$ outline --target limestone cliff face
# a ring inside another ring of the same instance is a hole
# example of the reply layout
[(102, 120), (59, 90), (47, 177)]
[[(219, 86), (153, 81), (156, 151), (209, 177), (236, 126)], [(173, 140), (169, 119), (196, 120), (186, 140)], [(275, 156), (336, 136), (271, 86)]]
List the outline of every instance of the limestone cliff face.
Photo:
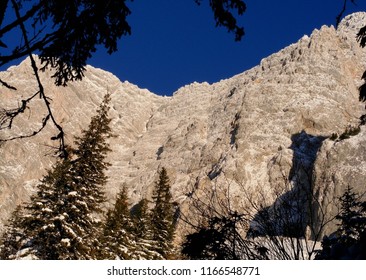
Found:
[[(361, 125), (361, 129), (357, 135), (353, 135), (346, 139), (326, 140), (319, 152), (316, 160), (313, 178), (314, 180), (314, 192), (320, 203), (314, 209), (318, 217), (323, 211), (326, 215), (326, 219), (330, 219), (336, 215), (340, 205), (333, 204), (344, 192), (348, 186), (352, 187), (355, 192), (359, 194), (365, 194), (366, 188), (365, 169), (366, 171), (366, 127)], [(332, 221), (325, 230), (325, 234), (329, 234), (337, 229), (337, 221)]]
[[(85, 130), (106, 92), (112, 93), (112, 101), (110, 115), (113, 119), (112, 123), (113, 131), (118, 137), (112, 139), (111, 143), (113, 150), (109, 159), (113, 165), (110, 170), (111, 184), (108, 188), (109, 197), (114, 197), (120, 184), (128, 174), (124, 173), (124, 167), (127, 163), (126, 155), (132, 153), (131, 149), (146, 130), (146, 125), (154, 112), (161, 104), (164, 99), (127, 82), (121, 83), (114, 75), (92, 67), (88, 67), (83, 81), (73, 83), (66, 87), (55, 87), (49, 73), (41, 73), (42, 81), (47, 93), (52, 99), (52, 104), (56, 118), (64, 128), (68, 143), (72, 144), (74, 136), (79, 134), (84, 127)], [(39, 180), (52, 165), (55, 161), (50, 147), (56, 144), (49, 139), (57, 132), (52, 126), (47, 126), (45, 130), (38, 136), (22, 140), (3, 143), (0, 150), (0, 220), (4, 221), (16, 205), (27, 199), (34, 190)], [(1, 73), (1, 77), (17, 87), (18, 91), (3, 91), (1, 98), (1, 106), (7, 108), (15, 108), (20, 100), (35, 93), (37, 89), (28, 60), (24, 60), (19, 66), (9, 68), (6, 72)], [(21, 117), (14, 122), (12, 130), (0, 130), (1, 138), (7, 138), (13, 135), (28, 134), (41, 126), (42, 118), (46, 115), (41, 101), (36, 100)]]
[[(195, 83), (181, 88), (171, 97), (160, 97), (126, 82), (122, 83), (110, 73), (88, 66), (84, 80), (62, 88), (55, 87), (48, 72), (41, 75), (47, 92), (52, 98), (56, 117), (64, 127), (69, 141), (86, 127), (105, 93), (110, 92), (112, 96), (113, 131), (118, 136), (111, 140), (109, 180), (106, 190), (111, 202), (123, 183), (127, 184), (133, 202), (150, 195), (157, 171), (162, 166), (166, 167), (171, 180), (174, 199), (185, 209), (193, 193), (200, 195), (207, 189), (229, 184), (234, 208), (248, 207), (243, 201), (243, 195), (250, 192), (253, 199), (259, 199), (259, 193), (264, 193), (273, 201), (275, 190), (295, 187), (300, 184), (309, 188), (313, 179), (312, 169), (320, 170), (323, 164), (317, 158), (318, 151), (323, 152), (325, 139), (333, 133), (342, 133), (348, 126), (358, 124), (358, 119), (364, 112), (363, 104), (358, 101), (358, 87), (361, 83), (360, 78), (366, 66), (366, 55), (354, 39), (359, 26), (366, 23), (366, 14), (359, 13), (347, 17), (341, 24), (338, 31), (331, 27), (323, 27), (270, 57), (263, 59), (258, 66), (234, 77), (213, 84)], [(48, 128), (45, 132), (34, 138), (4, 143), (0, 148), (0, 216), (3, 222), (17, 204), (27, 199), (39, 180), (54, 160), (46, 155), (53, 129)], [(3, 91), (0, 97), (1, 107), (10, 107), (24, 96), (28, 96), (36, 91), (28, 60), (0, 74), (2, 79), (18, 87), (18, 92)], [(13, 131), (0, 131), (0, 137), (35, 129), (41, 120), (39, 105), (35, 103), (14, 125)], [(330, 148), (334, 154), (338, 156), (338, 149)], [(365, 158), (358, 158), (364, 165)]]

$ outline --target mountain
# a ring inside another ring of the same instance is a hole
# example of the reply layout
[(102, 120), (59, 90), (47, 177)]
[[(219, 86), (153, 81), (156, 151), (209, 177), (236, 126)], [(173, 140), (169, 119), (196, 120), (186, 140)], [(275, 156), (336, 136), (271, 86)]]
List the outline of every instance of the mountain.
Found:
[[(359, 133), (344, 140), (331, 140), (332, 133), (340, 135), (347, 130), (358, 125), (360, 116), (365, 113), (364, 105), (358, 99), (358, 87), (362, 84), (361, 77), (366, 67), (366, 53), (357, 43), (355, 37), (360, 27), (366, 24), (366, 13), (356, 13), (346, 17), (337, 28), (325, 26), (282, 50), (262, 60), (260, 65), (233, 77), (213, 84), (203, 83), (194, 83), (179, 89), (170, 97), (159, 96), (126, 82), (122, 82), (112, 74), (90, 66), (86, 67), (85, 77), (82, 81), (71, 83), (66, 87), (55, 87), (49, 71), (40, 74), (46, 92), (52, 99), (52, 106), (56, 118), (64, 128), (69, 143), (89, 123), (105, 93), (111, 93), (112, 103), (111, 113), (113, 133), (117, 136), (110, 140), (112, 151), (108, 159), (111, 164), (108, 174), (109, 182), (106, 188), (109, 203), (113, 202), (116, 194), (123, 184), (127, 186), (133, 203), (150, 196), (159, 168), (166, 167), (171, 182), (174, 200), (179, 203), (182, 212), (189, 216), (191, 197), (207, 198), (207, 194), (216, 189), (221, 197), (229, 196), (231, 207), (240, 211), (250, 209), (252, 203), (261, 201), (270, 206), (279, 196), (294, 189), (313, 189), (318, 203), (312, 213), (321, 213), (325, 208), (330, 217), (334, 212), (336, 199), (350, 183), (358, 190), (365, 190), (366, 160), (365, 126), (361, 126)], [(48, 127), (36, 137), (2, 143), (0, 150), (0, 217), (2, 225), (18, 203), (27, 200), (40, 179), (55, 160), (50, 154), (51, 137), (56, 133), (52, 127)], [(12, 108), (25, 98), (35, 93), (37, 88), (28, 59), (17, 65), (0, 74), (0, 78), (17, 87), (17, 92), (3, 88), (0, 97), (1, 107)], [(14, 122), (12, 130), (0, 130), (0, 138), (33, 131), (39, 127), (45, 111), (37, 99), (26, 112)], [(334, 229), (334, 223), (326, 228), (326, 234)]]

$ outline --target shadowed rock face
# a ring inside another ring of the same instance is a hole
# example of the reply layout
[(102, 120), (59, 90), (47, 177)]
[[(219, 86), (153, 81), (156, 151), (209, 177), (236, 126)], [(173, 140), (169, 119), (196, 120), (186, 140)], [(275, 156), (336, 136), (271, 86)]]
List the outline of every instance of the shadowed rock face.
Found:
[[(361, 130), (357, 135), (351, 136), (347, 139), (341, 140), (327, 140), (323, 145), (317, 156), (315, 164), (314, 174), (313, 178), (314, 192), (319, 201), (319, 205), (314, 208), (318, 217), (322, 211), (326, 214), (326, 219), (330, 219), (338, 213), (339, 206), (333, 203), (340, 197), (341, 197), (348, 186), (352, 187), (354, 192), (365, 195), (366, 189), (366, 127), (361, 125)], [(338, 228), (336, 220), (327, 226), (324, 233), (328, 234), (334, 231)]]
[[(274, 190), (304, 184), (310, 186), (315, 176), (319, 194), (324, 192), (320, 199), (332, 201), (339, 192), (327, 192), (327, 178), (318, 183), (317, 178), (331, 176), (322, 166), (344, 164), (351, 170), (358, 169), (363, 179), (365, 167), (360, 169), (353, 156), (362, 152), (359, 145), (346, 143), (357, 140), (348, 140), (340, 144), (322, 140), (334, 133), (342, 133), (348, 126), (358, 124), (358, 119), (364, 112), (363, 106), (358, 100), (358, 88), (361, 83), (360, 78), (366, 67), (366, 55), (354, 39), (360, 25), (365, 24), (365, 14), (359, 13), (348, 17), (341, 23), (338, 31), (331, 27), (323, 27), (286, 48), (262, 60), (260, 65), (234, 77), (212, 84), (194, 83), (180, 89), (171, 97), (161, 97), (126, 82), (122, 82), (108, 72), (88, 66), (83, 81), (73, 83), (66, 87), (55, 87), (49, 73), (40, 74), (47, 93), (53, 100), (52, 104), (57, 120), (63, 125), (69, 142), (88, 124), (106, 92), (111, 93), (112, 101), (111, 117), (113, 130), (116, 137), (110, 140), (112, 150), (108, 159), (111, 164), (106, 191), (111, 204), (122, 183), (126, 183), (133, 202), (150, 195), (159, 168), (165, 166), (171, 181), (174, 199), (186, 210), (193, 193), (200, 195), (214, 186), (229, 184), (233, 206), (239, 210), (248, 207), (241, 197), (249, 191), (253, 199), (260, 199), (259, 193), (265, 192), (271, 201), (275, 199)], [(55, 160), (48, 155), (53, 128), (49, 127), (37, 137), (4, 143), (0, 148), (0, 219), (3, 223), (18, 203), (25, 201), (34, 190), (37, 183)], [(2, 88), (0, 99), (1, 107), (10, 108), (37, 90), (28, 59), (18, 66), (12, 67), (0, 74), (1, 78), (17, 87), (19, 91), (11, 92)], [(41, 124), (43, 110), (36, 101), (14, 124), (11, 131), (0, 130), (1, 138), (22, 132), (33, 131)], [(347, 172), (336, 172), (340, 177), (332, 188), (340, 190), (349, 180)], [(303, 167), (311, 176), (296, 173), (300, 164), (305, 163)], [(357, 160), (365, 164), (365, 159), (358, 156)], [(316, 158), (320, 148), (321, 160)], [(334, 155), (330, 161), (328, 154)]]

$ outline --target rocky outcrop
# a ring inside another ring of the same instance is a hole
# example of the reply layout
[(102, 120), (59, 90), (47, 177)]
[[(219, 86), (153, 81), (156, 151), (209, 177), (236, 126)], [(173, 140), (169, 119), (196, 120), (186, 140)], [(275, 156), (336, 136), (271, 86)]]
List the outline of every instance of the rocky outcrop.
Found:
[[(111, 139), (111, 145), (114, 151), (110, 156), (109, 160), (113, 165), (109, 171), (112, 175), (108, 192), (109, 198), (113, 197), (118, 190), (119, 186), (129, 174), (121, 171), (128, 162), (125, 156), (133, 153), (131, 149), (146, 130), (146, 126), (154, 112), (165, 98), (152, 94), (147, 90), (143, 90), (127, 82), (122, 83), (110, 73), (88, 66), (83, 81), (73, 83), (66, 87), (55, 87), (49, 73), (41, 73), (42, 81), (47, 93), (52, 99), (52, 104), (56, 118), (64, 128), (68, 144), (72, 144), (73, 138), (80, 133), (82, 128), (86, 128), (105, 94), (112, 93), (112, 107), (110, 113), (112, 120), (113, 131), (118, 137)], [(48, 126), (40, 135), (26, 139), (2, 143), (0, 150), (0, 220), (5, 221), (16, 205), (26, 200), (33, 191), (39, 180), (56, 160), (52, 155), (52, 147), (56, 144), (49, 139), (57, 132), (52, 126)], [(17, 86), (18, 91), (2, 91), (1, 104), (6, 108), (14, 108), (20, 100), (35, 93), (37, 89), (28, 60), (24, 60), (19, 66), (9, 68), (6, 72), (1, 73), (1, 78), (8, 81)], [(41, 102), (35, 100), (30, 106), (28, 110), (15, 121), (11, 130), (2, 130), (0, 137), (6, 139), (13, 135), (28, 134), (40, 127), (45, 113)]]
[[(360, 130), (355, 129), (354, 132), (342, 139), (343, 137), (337, 139), (325, 141), (321, 149), (318, 154), (314, 171), (314, 195), (318, 198), (318, 202), (313, 209), (317, 212), (315, 216), (327, 220), (331, 221), (324, 230), (325, 235), (334, 232), (337, 228), (337, 221), (333, 220), (339, 210), (340, 205), (335, 203), (344, 193), (348, 186), (352, 188), (354, 192), (364, 196), (366, 189), (366, 127), (361, 125)], [(318, 221), (318, 226), (322, 221)]]
[[(233, 207), (239, 210), (249, 206), (242, 199), (250, 193), (251, 199), (262, 199), (264, 193), (269, 204), (275, 199), (279, 189), (284, 192), (301, 184), (309, 188), (313, 179), (312, 168), (320, 169), (317, 158), (318, 149), (323, 150), (324, 140), (334, 133), (340, 134), (350, 125), (356, 125), (360, 116), (365, 112), (363, 106), (358, 100), (358, 88), (361, 82), (360, 78), (366, 66), (365, 53), (354, 39), (360, 22), (365, 23), (365, 14), (359, 13), (345, 19), (338, 30), (325, 26), (277, 53), (262, 60), (258, 66), (234, 77), (212, 84), (194, 83), (180, 89), (171, 97), (160, 97), (126, 82), (122, 83), (110, 73), (88, 66), (84, 81), (70, 84), (67, 88), (58, 88), (54, 86), (49, 73), (42, 73), (42, 79), (47, 92), (52, 98), (56, 117), (64, 127), (70, 142), (90, 120), (105, 93), (109, 91), (112, 95), (113, 132), (117, 136), (111, 140), (109, 182), (106, 188), (110, 203), (123, 182), (129, 187), (129, 194), (134, 202), (150, 194), (158, 169), (163, 166), (167, 169), (172, 185), (173, 196), (185, 212), (193, 194), (200, 196), (218, 186), (229, 185)], [(4, 143), (0, 148), (0, 216), (3, 222), (17, 204), (27, 199), (38, 181), (55, 160), (46, 155), (53, 129), (49, 128), (37, 137)], [(36, 92), (28, 62), (24, 61), (21, 65), (9, 69), (1, 74), (1, 79), (11, 82), (18, 88), (17, 92), (4, 91), (0, 96), (2, 107), (12, 107), (20, 98)], [(12, 131), (0, 131), (0, 137), (36, 128), (42, 118), (39, 104), (34, 104), (14, 125)]]

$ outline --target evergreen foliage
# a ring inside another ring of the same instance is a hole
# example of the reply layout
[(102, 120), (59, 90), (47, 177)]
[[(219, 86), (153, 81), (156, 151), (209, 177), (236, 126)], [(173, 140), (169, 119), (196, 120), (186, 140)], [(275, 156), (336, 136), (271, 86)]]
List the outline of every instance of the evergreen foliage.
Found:
[(341, 235), (343, 240), (341, 241), (347, 244), (352, 244), (359, 240), (361, 235), (366, 231), (366, 211), (364, 203), (360, 201), (360, 198), (349, 185), (345, 192), (340, 198), (339, 200), (341, 204), (341, 212), (335, 217), (340, 221), (339, 228), (339, 232)]
[(360, 133), (361, 129), (360, 126), (355, 126), (357, 127), (351, 127), (347, 128), (345, 132), (342, 133), (339, 137), (339, 141), (343, 140), (348, 139), (352, 136), (354, 136)]
[(174, 236), (173, 212), (174, 210), (170, 190), (169, 179), (164, 168), (159, 173), (159, 179), (155, 184), (153, 195), (154, 206), (150, 211), (148, 199), (143, 199), (129, 211), (128, 203), (127, 190), (125, 186), (117, 197), (115, 205), (113, 209), (108, 211), (103, 233), (101, 238), (103, 245), (98, 258), (107, 259), (125, 259), (154, 260), (172, 258), (173, 254), (173, 247), (172, 243)]
[(102, 204), (105, 200), (104, 193), (101, 187), (107, 183), (105, 172), (109, 165), (106, 161), (106, 155), (110, 150), (106, 140), (111, 136), (110, 121), (108, 114), (110, 97), (107, 95), (98, 109), (97, 114), (93, 117), (87, 130), (83, 130), (81, 136), (75, 139), (76, 148), (69, 150), (69, 157), (57, 161), (53, 168), (49, 170), (38, 186), (38, 190), (31, 198), (29, 203), (17, 208), (9, 222), (1, 241), (1, 259), (121, 259), (125, 260), (136, 259), (165, 259), (173, 257), (174, 221), (173, 223), (174, 206), (170, 192), (170, 184), (165, 167), (159, 173), (159, 179), (155, 184), (152, 198), (154, 205), (150, 211), (147, 199), (141, 200), (134, 208), (133, 214), (129, 208), (127, 190), (125, 185), (117, 196), (115, 206), (107, 212), (104, 226), (97, 217), (102, 213)]
[(9, 259), (9, 257), (17, 255), (17, 248), (21, 247), (21, 241), (26, 242), (27, 239), (22, 228), (19, 228), (20, 218), (22, 215), (22, 209), (19, 205), (12, 214), (8, 221), (8, 223), (5, 228), (5, 231), (2, 237), (0, 247), (0, 259)]
[(174, 212), (174, 205), (172, 201), (172, 197), (170, 191), (170, 184), (166, 169), (163, 167), (159, 173), (159, 178), (155, 185), (152, 198), (154, 203), (154, 207), (151, 212), (152, 228), (152, 232), (153, 238), (157, 243), (157, 252), (161, 254), (164, 258), (168, 258), (172, 257), (173, 253), (173, 245), (174, 231), (175, 227), (173, 218)]
[[(55, 153), (62, 158), (66, 158), (65, 134), (63, 128), (54, 116), (51, 99), (47, 95), (39, 75), (39, 71), (52, 70), (56, 86), (66, 86), (70, 82), (83, 79), (87, 61), (91, 58), (98, 46), (102, 46), (109, 54), (116, 52), (119, 39), (132, 33), (127, 19), (131, 12), (129, 7), (132, 0), (111, 0), (107, 1), (81, 0), (66, 1), (62, 0), (1, 0), (0, 5), (0, 67), (25, 57), (29, 57), (32, 69), (38, 88), (34, 93), (19, 101), (17, 107), (9, 109), (1, 107), (0, 114), (0, 129), (6, 128), (11, 129), (13, 121), (28, 109), (32, 100), (39, 96), (48, 112), (42, 119), (41, 128), (24, 135), (20, 135), (5, 139), (0, 139), (0, 141), (9, 141), (37, 135), (51, 122), (59, 132), (51, 139), (59, 141), (59, 146)], [(235, 40), (239, 41), (244, 35), (244, 28), (237, 25), (237, 16), (243, 15), (246, 10), (246, 4), (241, 0), (223, 0), (217, 1), (209, 0), (209, 5), (212, 12), (217, 26), (222, 26), (235, 35)], [(18, 89), (10, 81), (6, 81), (0, 78), (0, 85), (14, 91)], [(37, 63), (33, 53), (37, 53), (41, 63)], [(12, 42), (15, 37), (21, 38), (18, 43)], [(197, 4), (201, 4), (202, 0), (194, 0)]]
[(134, 210), (132, 214), (133, 224), (134, 225), (133, 230), (134, 238), (135, 236), (136, 248), (135, 255), (136, 259), (145, 260), (160, 260), (164, 259), (161, 253), (157, 252), (156, 248), (158, 247), (157, 241), (153, 240), (152, 224), (155, 223), (151, 219), (151, 214), (148, 207), (148, 199), (142, 199), (134, 208)]
[(361, 202), (361, 196), (355, 193), (349, 185), (344, 194), (339, 199), (340, 205), (340, 212), (335, 218), (340, 221), (338, 230), (330, 236), (324, 236), (322, 243), (322, 250), (317, 254), (317, 259), (366, 259), (366, 202)]
[(174, 235), (173, 214), (173, 206), (171, 199), (169, 180), (165, 168), (159, 174), (159, 179), (155, 184), (153, 196), (154, 207), (150, 210), (148, 205), (150, 201), (143, 199), (129, 211), (127, 192), (125, 185), (118, 195), (114, 208), (108, 211), (102, 237), (100, 238), (103, 244), (98, 257), (102, 259), (106, 259), (161, 260), (171, 257), (173, 252), (173, 247), (172, 243)]
[(120, 259), (124, 260), (135, 259), (134, 255), (135, 247), (135, 242), (133, 234), (132, 236), (133, 223), (130, 215), (128, 203), (127, 190), (125, 186), (124, 186), (117, 196), (117, 198), (113, 209), (111, 209), (107, 212), (107, 216), (106, 221), (104, 226), (103, 235), (101, 239), (103, 246), (101, 253), (99, 257), (102, 259)]
[[(54, 0), (43, 1), (35, 0), (2, 0), (0, 6), (0, 47), (10, 49), (1, 53), (0, 58), (0, 66), (33, 53), (39, 53), (43, 64), (41, 69), (54, 68), (55, 85), (66, 85), (69, 81), (81, 80), (84, 75), (86, 62), (96, 50), (97, 45), (102, 45), (109, 54), (116, 52), (118, 41), (121, 37), (131, 35), (131, 28), (127, 19), (131, 13), (129, 0), (111, 0), (107, 1), (77, 0), (72, 1)], [(234, 33), (237, 41), (241, 39), (244, 34), (244, 29), (237, 24), (236, 14), (243, 15), (246, 10), (246, 4), (241, 0), (232, 0), (214, 1), (210, 0), (209, 3), (215, 19), (216, 25), (225, 27), (228, 31)], [(19, 27), (29, 28), (26, 32), (27, 40), (20, 41), (19, 45), (7, 47), (8, 42), (4, 41), (15, 34)], [(14, 20), (7, 15), (14, 12), (19, 14)], [(203, 0), (194, 0), (199, 5)], [(9, 21), (1, 25), (4, 18)]]
[(266, 259), (266, 251), (261, 254), (259, 249), (268, 250), (262, 246), (262, 248), (256, 247), (254, 243), (244, 238), (240, 232), (241, 224), (245, 220), (244, 215), (238, 213), (234, 211), (229, 213), (226, 215), (211, 217), (208, 221), (208, 225), (198, 228), (197, 231), (187, 235), (181, 251), (184, 256), (190, 259), (213, 260), (228, 260), (251, 259)]
[[(98, 240), (100, 222), (94, 214), (102, 212), (101, 203), (105, 200), (104, 193), (101, 188), (107, 181), (105, 174), (108, 164), (104, 161), (109, 149), (106, 139), (111, 137), (110, 121), (108, 115), (110, 96), (106, 95), (96, 115), (92, 118), (88, 129), (83, 131), (81, 136), (76, 139), (76, 148), (71, 150), (72, 158), (60, 159), (41, 181), (37, 193), (32, 196), (30, 203), (24, 206), (22, 211), (18, 211), (13, 215), (14, 219), (7, 229), (2, 239), (5, 254), (2, 258), (16, 258), (19, 254), (23, 256), (30, 255), (40, 259), (95, 259), (96, 250), (101, 246)], [(15, 238), (13, 233), (19, 230), (21, 234), (16, 243), (10, 240)]]

